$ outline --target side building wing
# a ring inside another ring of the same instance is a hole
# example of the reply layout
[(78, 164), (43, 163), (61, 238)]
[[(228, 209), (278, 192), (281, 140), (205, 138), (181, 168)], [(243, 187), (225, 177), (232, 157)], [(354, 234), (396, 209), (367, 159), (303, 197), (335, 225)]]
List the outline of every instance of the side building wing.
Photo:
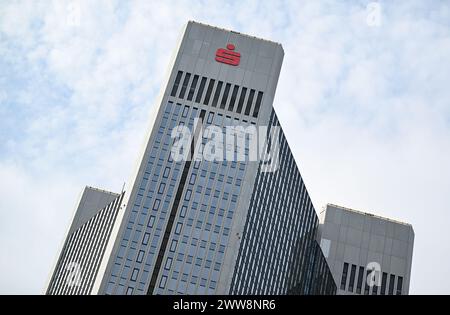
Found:
[(46, 295), (77, 295), (90, 294), (102, 258), (114, 223), (121, 205), (124, 193), (117, 194), (96, 189), (90, 187), (86, 187), (78, 204), (77, 209), (67, 236), (46, 291)]

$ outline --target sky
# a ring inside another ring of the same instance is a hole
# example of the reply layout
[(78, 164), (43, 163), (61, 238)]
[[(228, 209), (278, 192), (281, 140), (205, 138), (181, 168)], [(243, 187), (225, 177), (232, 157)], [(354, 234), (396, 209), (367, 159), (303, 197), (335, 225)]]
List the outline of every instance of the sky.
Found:
[(145, 137), (150, 112), (155, 103), (183, 26), (189, 19), (279, 42), (283, 45), (285, 55), (274, 103), (275, 108), (315, 207), (318, 211), (328, 202), (412, 223), (415, 233), (415, 241), (410, 288), (410, 294), (450, 294), (450, 238), (448, 230), (450, 215), (450, 4), (446, 1), (316, 1), (78, 1), (74, 0), (42, 1), (0, 1), (0, 294), (41, 294), (57, 257), (81, 191), (87, 185), (120, 192), (124, 182), (129, 180)]

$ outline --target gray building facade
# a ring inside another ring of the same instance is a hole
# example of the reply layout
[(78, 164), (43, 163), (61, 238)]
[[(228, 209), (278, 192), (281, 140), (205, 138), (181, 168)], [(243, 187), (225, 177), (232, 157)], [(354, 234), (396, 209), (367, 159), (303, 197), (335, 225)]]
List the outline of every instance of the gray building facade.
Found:
[(405, 295), (409, 294), (409, 289), (414, 239), (414, 231), (410, 224), (381, 217), (368, 213), (329, 204), (320, 213), (320, 224), (319, 237), (321, 246), (338, 288), (337, 294), (375, 295)]

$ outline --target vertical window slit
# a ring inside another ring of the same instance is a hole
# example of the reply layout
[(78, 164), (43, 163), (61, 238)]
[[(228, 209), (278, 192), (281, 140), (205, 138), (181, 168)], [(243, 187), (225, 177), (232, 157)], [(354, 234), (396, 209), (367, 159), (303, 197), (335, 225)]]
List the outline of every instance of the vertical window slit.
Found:
[(245, 111), (245, 115), (249, 115), (250, 113), (250, 112), (252, 105), (255, 92), (255, 90), (251, 89), (250, 92), (246, 107)]
[(348, 265), (349, 267), (348, 263), (344, 263), (343, 268), (342, 276), (341, 281), (341, 285), (340, 289), (343, 290), (345, 290), (346, 286), (347, 277), (348, 269)]
[(349, 284), (348, 289), (348, 291), (353, 292), (354, 284), (356, 269), (356, 265), (352, 265)]
[(211, 79), (208, 86), (205, 98), (203, 103), (204, 105), (208, 105), (215, 82), (215, 80), (213, 79)]
[(389, 293), (387, 294), (392, 295), (393, 295), (394, 291), (395, 275), (391, 274), (390, 277), (389, 289)]
[(363, 279), (364, 269), (363, 267), (359, 267), (358, 277), (357, 282), (356, 292), (357, 294), (361, 294), (362, 287), (362, 283)]
[(203, 93), (203, 92), (207, 78), (206, 80), (206, 77), (202, 77), (200, 84), (199, 89), (197, 93), (195, 101), (196, 103), (200, 103)]
[(403, 281), (403, 277), (400, 276), (397, 278), (397, 282), (396, 295), (401, 295), (402, 293), (402, 287)]
[(384, 272), (382, 273), (382, 277), (381, 288), (380, 295), (385, 295), (386, 291), (387, 275), (388, 274)]
[(222, 81), (218, 81), (218, 85), (217, 85), (213, 100), (212, 105), (212, 107), (216, 107), (217, 105), (220, 94), (222, 87), (223, 83)]
[(231, 84), (229, 83), (227, 83), (225, 87), (224, 94), (223, 94), (220, 106), (221, 109), (224, 109), (227, 101), (229, 92), (231, 87)]
[(239, 86), (235, 85), (233, 89), (233, 90), (230, 100), (228, 109), (229, 111), (233, 111), (234, 109), (234, 105), (237, 97), (237, 93), (239, 88)]
[(259, 91), (257, 97), (255, 107), (253, 113), (253, 117), (257, 118), (258, 116), (261, 103), (262, 102), (263, 92)]
[(241, 113), (243, 107), (244, 101), (246, 96), (247, 88), (243, 87), (241, 91), (241, 92), (239, 100), (237, 109), (237, 113)]
[(176, 92), (177, 92), (182, 75), (183, 72), (182, 71), (178, 71), (177, 75), (175, 79), (173, 87), (171, 92), (171, 96), (174, 97), (176, 96)]

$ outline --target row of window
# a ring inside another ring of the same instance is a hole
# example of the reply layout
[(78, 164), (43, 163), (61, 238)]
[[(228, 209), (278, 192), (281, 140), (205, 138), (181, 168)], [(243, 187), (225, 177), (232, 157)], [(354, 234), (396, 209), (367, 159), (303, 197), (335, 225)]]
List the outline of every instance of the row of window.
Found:
[[(357, 265), (344, 262), (341, 280), (340, 289), (345, 290), (352, 293), (368, 295), (370, 294), (375, 295), (402, 295), (403, 277), (382, 272), (380, 280), (380, 276), (379, 271), (373, 270), (369, 270), (362, 266), (357, 266)], [(379, 287), (377, 284), (381, 279), (381, 284)], [(370, 285), (369, 282), (373, 282), (373, 285)], [(395, 281), (396, 277), (398, 281)]]
[[(230, 84), (219, 80), (216, 85), (216, 80), (203, 77), (186, 72), (178, 71), (170, 95), (182, 99), (186, 98), (189, 101), (194, 101), (199, 104), (203, 102), (204, 105), (208, 105), (240, 114), (242, 113), (248, 116), (252, 115), (256, 119), (258, 116), (263, 96), (263, 92), (248, 88)], [(194, 99), (194, 94), (197, 89), (197, 92)]]

